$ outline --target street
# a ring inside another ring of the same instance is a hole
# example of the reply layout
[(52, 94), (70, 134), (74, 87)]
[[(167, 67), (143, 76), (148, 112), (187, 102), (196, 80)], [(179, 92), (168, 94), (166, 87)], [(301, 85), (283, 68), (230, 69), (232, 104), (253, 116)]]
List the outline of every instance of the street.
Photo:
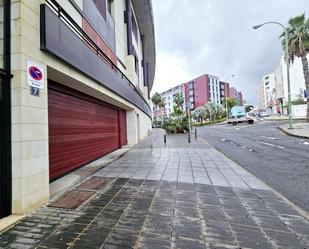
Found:
[(210, 144), (266, 183), (294, 203), (308, 212), (309, 208), (309, 141), (304, 139), (289, 136), (280, 131), (277, 126), (287, 123), (284, 121), (278, 122), (264, 121), (258, 121), (254, 125), (240, 124), (236, 126), (228, 125), (221, 125), (202, 127), (198, 129), (199, 136), (205, 139)]

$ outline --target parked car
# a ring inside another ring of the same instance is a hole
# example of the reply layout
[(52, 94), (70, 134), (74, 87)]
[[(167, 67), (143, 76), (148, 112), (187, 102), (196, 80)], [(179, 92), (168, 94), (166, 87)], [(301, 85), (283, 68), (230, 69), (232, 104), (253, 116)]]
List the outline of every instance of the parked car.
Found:
[(260, 111), (262, 112), (259, 112), (259, 117), (269, 117), (269, 116), (268, 112), (264, 111)]

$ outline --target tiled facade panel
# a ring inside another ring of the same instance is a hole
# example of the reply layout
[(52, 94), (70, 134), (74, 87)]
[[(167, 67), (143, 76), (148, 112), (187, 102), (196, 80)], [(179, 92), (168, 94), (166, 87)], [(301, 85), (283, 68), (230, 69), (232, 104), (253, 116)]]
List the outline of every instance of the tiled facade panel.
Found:
[(91, 26), (87, 21), (88, 20), (83, 19), (82, 23), (82, 27), (85, 32), (96, 44), (114, 64), (117, 65), (117, 57), (107, 45), (103, 40)]

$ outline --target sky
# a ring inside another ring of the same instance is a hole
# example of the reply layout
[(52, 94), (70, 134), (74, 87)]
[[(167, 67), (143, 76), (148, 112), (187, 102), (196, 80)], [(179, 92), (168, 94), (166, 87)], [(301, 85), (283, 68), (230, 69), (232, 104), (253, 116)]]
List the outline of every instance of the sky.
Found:
[(291, 17), (306, 13), (309, 18), (309, 0), (152, 0), (154, 16), (156, 41), (156, 71), (155, 80), (152, 92), (161, 92), (179, 84), (186, 82), (203, 74), (217, 75), (224, 82), (231, 74), (236, 75), (229, 80), (236, 89), (242, 93), (249, 104), (256, 104), (258, 85), (263, 76), (273, 72), (279, 65), (283, 52), (279, 38), (282, 31), (278, 25), (266, 25), (257, 30), (253, 30), (252, 26), (268, 21), (276, 21), (286, 25)]

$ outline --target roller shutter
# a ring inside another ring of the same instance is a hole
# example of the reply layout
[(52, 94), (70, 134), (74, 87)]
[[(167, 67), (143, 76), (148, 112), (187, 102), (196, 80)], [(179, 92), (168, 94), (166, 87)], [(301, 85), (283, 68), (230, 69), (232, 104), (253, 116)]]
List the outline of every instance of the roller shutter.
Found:
[(50, 174), (50, 180), (56, 179), (77, 168), (119, 148), (124, 142), (124, 133), (120, 127), (125, 122), (125, 111), (109, 104), (53, 82), (49, 81), (48, 97), (49, 137), (49, 152)]

